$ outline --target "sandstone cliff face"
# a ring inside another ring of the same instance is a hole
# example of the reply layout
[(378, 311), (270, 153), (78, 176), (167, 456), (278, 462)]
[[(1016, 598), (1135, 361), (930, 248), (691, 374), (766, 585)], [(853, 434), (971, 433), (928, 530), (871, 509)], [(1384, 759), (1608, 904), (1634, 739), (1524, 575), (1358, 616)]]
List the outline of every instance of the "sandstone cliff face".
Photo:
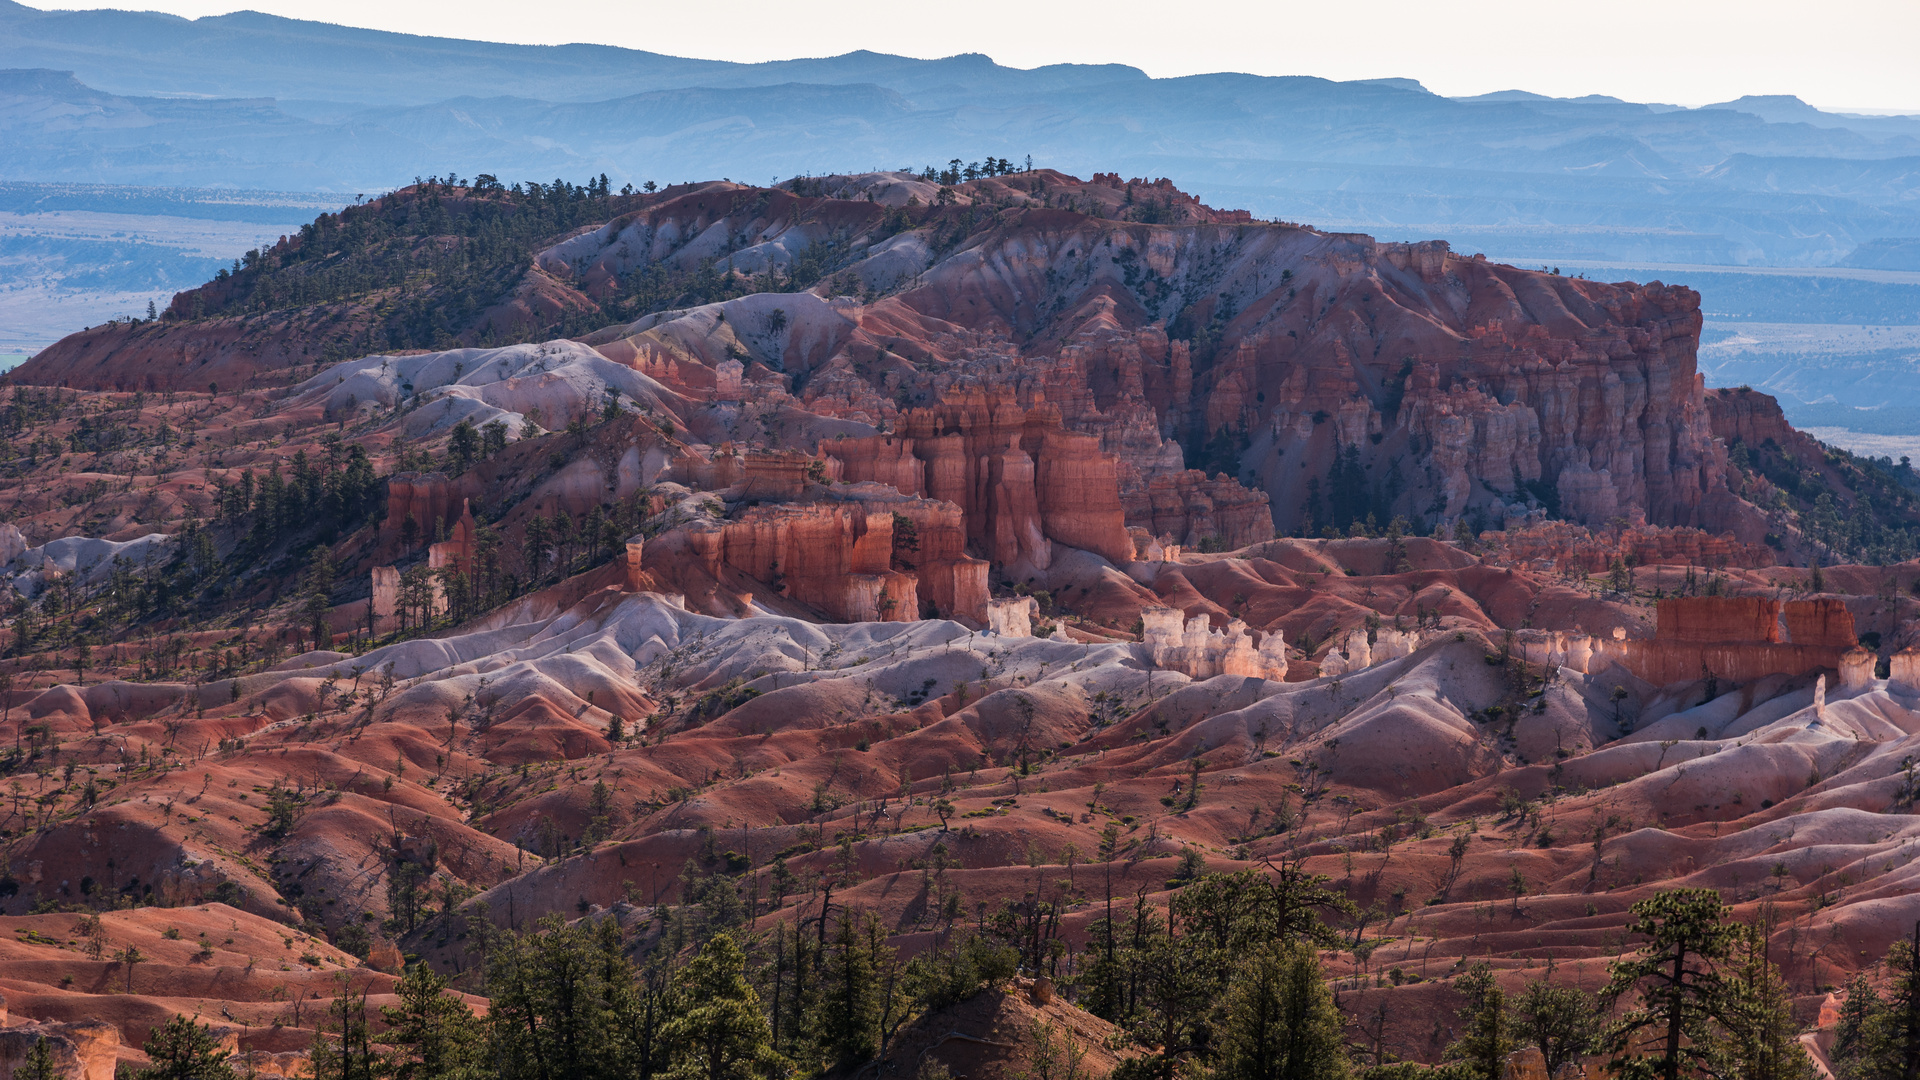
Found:
[(881, 482), (902, 492), (950, 502), (962, 509), (972, 547), (996, 564), (1022, 563), (1044, 571), (1051, 563), (1053, 541), (1093, 552), (1122, 565), (1134, 554), (1120, 500), (1115, 458), (1101, 451), (1097, 437), (1062, 431), (1055, 412), (1022, 408), (1005, 392), (951, 396), (936, 407), (916, 409), (901, 417), (899, 434), (829, 441), (821, 449), (837, 460), (844, 480)]
[(1657, 638), (1661, 641), (1715, 643), (1776, 643), (1782, 640), (1779, 627), (1780, 605), (1778, 601), (1757, 597), (1694, 597), (1663, 599), (1658, 604)]
[[(1306, 516), (1311, 485), (1331, 486), (1336, 462), (1352, 462), (1343, 485), (1370, 512), (1445, 522), (1479, 511), (1497, 520), (1512, 505), (1545, 505), (1589, 525), (1639, 513), (1655, 525), (1723, 526), (1729, 513), (1723, 466), (1695, 367), (1699, 297), (1683, 287), (1602, 284), (1460, 258), (1438, 243), (1402, 245), (1290, 226), (1205, 222), (1146, 226), (1019, 203), (998, 212), (969, 245), (942, 259), (917, 229), (877, 242), (847, 271), (887, 296), (865, 304), (793, 300), (780, 320), (739, 301), (720, 320), (708, 309), (652, 317), (621, 332), (652, 336), (714, 365), (721, 354), (698, 343), (718, 334), (785, 376), (805, 409), (925, 438), (908, 417), (960, 394), (1007, 391), (1022, 409), (1054, 408), (1064, 429), (1094, 435), (1114, 457), (1131, 524), (1194, 539), (1208, 511), (1197, 505), (1182, 528), (1152, 510), (1154, 481), (1182, 473), (1205, 446), (1209, 468), (1266, 493), (1275, 523), (1292, 528)], [(876, 270), (905, 248), (928, 253), (906, 289), (880, 282)], [(646, 265), (645, 246), (628, 245), (618, 272)], [(615, 232), (586, 245), (606, 260), (618, 249)], [(707, 219), (696, 215), (655, 234), (684, 236)], [(779, 243), (799, 245), (804, 234), (789, 228)], [(937, 495), (936, 476), (917, 479)]]
[(1792, 450), (1801, 451), (1818, 446), (1815, 441), (1792, 428), (1787, 422), (1775, 397), (1749, 389), (1706, 390), (1704, 397), (1713, 434), (1729, 443), (1737, 441), (1758, 445), (1771, 441)]
[(1155, 536), (1169, 536), (1179, 545), (1194, 549), (1217, 545), (1220, 549), (1234, 550), (1274, 538), (1273, 518), (1265, 493), (1246, 487), (1222, 475), (1210, 478), (1197, 469), (1155, 477), (1143, 490), (1125, 491), (1122, 496), (1128, 527), (1143, 529)]
[(405, 556), (437, 541), (460, 516), (464, 507), (464, 500), (454, 483), (441, 472), (396, 474), (387, 481), (387, 515), (381, 520), (377, 560), (388, 561)]
[[(1017, 502), (1030, 465), (1041, 488), (1053, 475), (1025, 418), (1017, 451), (989, 410), (984, 425), (916, 431), (910, 416), (953, 400), (996, 393), (1067, 432), (1093, 436), (1112, 458), (1127, 523), (1194, 544), (1212, 535), (1228, 546), (1265, 537), (1255, 521), (1257, 497), (1224, 489), (1218, 476), (1266, 495), (1274, 523), (1291, 530), (1319, 505), (1316, 529), (1334, 516), (1450, 520), (1540, 505), (1592, 526), (1639, 514), (1652, 524), (1736, 529), (1751, 543), (1769, 531), (1728, 492), (1721, 436), (1763, 437), (1758, 414), (1712, 416), (1695, 366), (1699, 297), (1685, 287), (1602, 284), (1461, 258), (1441, 243), (1393, 244), (1213, 211), (1161, 181), (1081, 180), (1046, 171), (960, 184), (951, 205), (906, 207), (914, 181), (878, 174), (773, 191), (712, 182), (621, 205), (629, 211), (541, 250), (504, 304), (613, 302), (635, 273), (685, 274), (724, 256), (734, 275), (790, 274), (808, 257), (837, 259), (831, 284), (655, 313), (587, 335), (586, 342), (654, 387), (712, 406), (783, 401), (810, 416), (891, 429), (916, 441), (962, 435), (966, 465), (959, 474), (870, 478), (966, 506), (975, 549), (1043, 564), (1048, 527), (1076, 531), (1092, 507), (1064, 504), (1055, 523), (1021, 532), (1047, 505), (974, 514), (988, 496)], [(120, 348), (82, 340), (34, 369), (38, 377), (134, 386), (170, 346)], [(268, 327), (187, 323), (150, 330), (161, 337), (227, 333), (233, 341), (167, 358), (175, 367), (232, 363), (272, 339)], [(1062, 481), (1083, 451), (1060, 441)], [(1213, 479), (1204, 494), (1180, 475), (1197, 466)]]
[(1829, 598), (1784, 602), (1766, 596), (1669, 598), (1659, 601), (1656, 636), (1650, 640), (1595, 640), (1592, 645), (1593, 665), (1618, 662), (1637, 677), (1658, 686), (1708, 678), (1741, 685), (1770, 676), (1810, 676), (1820, 671), (1844, 672), (1848, 656), (1858, 649), (1852, 617), (1843, 602)]
[(1598, 573), (1608, 570), (1616, 560), (1632, 566), (1677, 565), (1712, 568), (1761, 568), (1776, 565), (1776, 553), (1764, 544), (1744, 543), (1730, 535), (1717, 535), (1695, 528), (1650, 526), (1641, 524), (1590, 529), (1550, 520), (1487, 534), (1486, 539), (1504, 560), (1515, 565), (1533, 565)]
[(722, 523), (710, 551), (709, 572), (718, 575), (723, 564), (774, 586), (776, 591), (845, 621), (912, 621), (920, 617), (917, 581), (912, 575), (892, 570), (893, 520), (892, 513), (845, 506), (783, 505), (749, 508), (739, 520)]
[[(772, 502), (747, 474), (758, 471), (755, 461), (786, 471), (788, 455), (747, 455), (720, 470), (736, 482), (710, 495), (664, 485), (659, 510), (682, 524), (644, 551), (649, 573), (687, 595), (719, 595), (723, 606), (739, 608), (755, 598), (784, 613), (820, 615), (835, 621), (909, 621), (934, 616), (984, 623), (989, 590), (987, 561), (969, 555), (965, 513), (953, 503), (903, 494), (889, 486), (865, 482), (805, 485), (788, 498)], [(675, 473), (709, 475), (728, 455), (716, 451), (710, 460), (694, 449), (675, 468)], [(637, 545), (630, 545), (629, 563), (638, 566)], [(777, 602), (787, 600), (804, 607), (789, 611)], [(690, 554), (694, 567), (674, 553)]]

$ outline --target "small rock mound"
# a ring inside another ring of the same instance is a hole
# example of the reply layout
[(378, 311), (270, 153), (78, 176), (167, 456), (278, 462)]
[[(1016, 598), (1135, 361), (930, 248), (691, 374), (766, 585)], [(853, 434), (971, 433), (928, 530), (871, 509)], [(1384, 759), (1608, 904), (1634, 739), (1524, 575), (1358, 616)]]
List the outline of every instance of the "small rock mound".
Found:
[[(925, 1076), (924, 1068), (937, 1063), (955, 1080), (999, 1080), (1041, 1075), (1107, 1076), (1124, 1058), (1107, 1046), (1117, 1028), (1055, 995), (1048, 979), (1035, 980), (1019, 979), (1004, 990), (986, 990), (954, 1005), (926, 1014), (901, 1031), (878, 1064), (878, 1076)], [(859, 1071), (872, 1075), (875, 1067), (871, 1062)]]

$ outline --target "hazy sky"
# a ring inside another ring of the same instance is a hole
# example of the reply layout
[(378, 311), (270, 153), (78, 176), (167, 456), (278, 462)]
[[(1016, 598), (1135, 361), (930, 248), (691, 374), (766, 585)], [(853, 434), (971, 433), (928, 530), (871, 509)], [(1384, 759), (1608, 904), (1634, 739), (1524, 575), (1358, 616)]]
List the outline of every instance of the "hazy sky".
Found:
[[(823, 4), (792, 0), (726, 0), (720, 3), (659, 3), (654, 0), (456, 0), (254, 0), (244, 6), (288, 16), (407, 32), (539, 44), (595, 42), (686, 56), (748, 61), (834, 54), (860, 48), (927, 58), (976, 51), (1021, 68), (1056, 62), (1122, 62), (1161, 76), (1232, 70), (1266, 74), (1311, 74), (1335, 79), (1411, 76), (1438, 93), (1458, 96), (1519, 87), (1560, 97), (1602, 92), (1638, 101), (1702, 104), (1752, 93), (1791, 93), (1822, 106), (1920, 111), (1920, 0), (1586, 0), (1376, 0), (1372, 3), (1125, 0), (1096, 4), (976, 0), (970, 3)], [(162, 0), (157, 9), (192, 17), (235, 10), (235, 0)], [(99, 7), (97, 1), (46, 6)]]

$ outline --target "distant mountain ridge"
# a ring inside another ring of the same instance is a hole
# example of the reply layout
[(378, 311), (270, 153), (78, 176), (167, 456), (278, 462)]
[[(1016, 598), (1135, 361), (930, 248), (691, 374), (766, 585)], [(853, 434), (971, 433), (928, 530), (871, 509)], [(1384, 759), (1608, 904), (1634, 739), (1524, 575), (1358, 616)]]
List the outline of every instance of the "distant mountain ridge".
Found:
[(443, 171), (520, 178), (609, 176), (615, 185), (721, 175), (763, 183), (794, 174), (902, 168), (994, 154), (1082, 174), (1114, 169), (1132, 177), (1180, 176), (1212, 204), (1245, 207), (1258, 215), (1402, 239), (1447, 238), (1458, 247), (1524, 258), (1771, 265), (1830, 265), (1877, 238), (1920, 235), (1920, 118), (1826, 114), (1793, 97), (1744, 98), (1696, 110), (1599, 96), (1558, 100), (1518, 89), (1456, 100), (1431, 93), (1413, 79), (1332, 80), (1221, 73), (1155, 80), (1127, 65), (1003, 66), (977, 53), (927, 60), (868, 52), (753, 64), (698, 60), (599, 45), (525, 46), (395, 34), (245, 12), (199, 19), (116, 11), (44, 11), (0, 0), (0, 130), (0, 179), (142, 185), (246, 187), (376, 194)]
[(691, 87), (763, 87), (791, 83), (871, 83), (906, 92), (958, 87), (971, 91), (1042, 92), (1109, 83), (1148, 81), (1144, 71), (1125, 65), (1055, 65), (1028, 70), (1004, 67), (977, 53), (923, 60), (859, 50), (835, 57), (747, 63), (693, 59), (604, 45), (534, 46), (421, 36), (290, 19), (249, 10), (191, 20), (163, 13), (108, 10), (44, 11), (0, 0), (0, 67), (70, 68), (84, 82), (130, 96), (191, 94), (196, 96), (302, 98), (375, 104), (423, 104), (463, 95), (532, 97), (564, 101), (603, 100), (649, 90)]

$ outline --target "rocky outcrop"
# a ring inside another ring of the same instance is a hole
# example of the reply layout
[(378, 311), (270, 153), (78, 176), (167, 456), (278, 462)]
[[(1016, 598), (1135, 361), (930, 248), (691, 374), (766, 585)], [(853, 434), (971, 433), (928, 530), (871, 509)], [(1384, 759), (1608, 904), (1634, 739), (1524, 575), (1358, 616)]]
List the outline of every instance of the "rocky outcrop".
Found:
[(1096, 437), (1062, 430), (1054, 410), (1021, 408), (1009, 392), (959, 394), (935, 407), (912, 410), (902, 418), (898, 434), (830, 440), (821, 451), (835, 459), (846, 482), (880, 482), (904, 493), (950, 502), (962, 509), (971, 549), (998, 565), (1022, 563), (1040, 570), (1051, 566), (1053, 541), (1093, 552), (1121, 565), (1132, 557), (1113, 456), (1100, 451)]
[(1742, 442), (1758, 446), (1770, 442), (1789, 449), (1799, 450), (1816, 445), (1811, 438), (1793, 429), (1773, 396), (1744, 387), (1706, 390), (1703, 398), (1713, 435), (1729, 443)]
[(0, 523), (0, 567), (8, 566), (28, 550), (30, 546), (18, 527), (10, 523)]
[(1343, 640), (1329, 648), (1318, 665), (1322, 676), (1338, 676), (1409, 655), (1419, 646), (1418, 634), (1384, 627), (1373, 631), (1357, 630), (1348, 633)]
[(1033, 636), (1033, 620), (1038, 617), (1038, 604), (1030, 595), (988, 600), (986, 607), (988, 633), (1003, 637), (1027, 638)]
[(445, 570), (450, 573), (466, 575), (474, 572), (477, 553), (477, 526), (468, 500), (463, 498), (460, 502), (459, 512), (445, 527), (446, 538), (430, 545), (428, 551), (428, 566), (430, 570)]
[(1920, 694), (1920, 647), (1909, 647), (1894, 654), (1889, 660), (1889, 680), (1908, 694)]
[(1563, 521), (1543, 521), (1489, 534), (1487, 539), (1500, 561), (1541, 570), (1580, 571), (1588, 574), (1605, 572), (1617, 561), (1629, 566), (1680, 565), (1723, 569), (1729, 567), (1758, 568), (1776, 565), (1775, 552), (1764, 544), (1747, 544), (1728, 534), (1714, 534), (1696, 528), (1651, 526), (1641, 523), (1590, 528)]
[(1168, 537), (1181, 546), (1194, 549), (1233, 550), (1274, 538), (1273, 519), (1266, 494), (1246, 487), (1222, 475), (1211, 479), (1197, 469), (1155, 477), (1141, 489), (1122, 495), (1128, 526)]
[[(687, 530), (687, 540), (709, 575), (717, 579), (729, 570), (767, 584), (776, 595), (798, 601), (838, 621), (911, 621), (929, 614), (963, 618), (979, 626), (987, 620), (988, 564), (967, 554), (961, 512), (951, 503), (911, 497), (871, 484), (833, 487), (813, 501), (750, 505), (733, 518), (696, 523)], [(637, 544), (629, 544), (629, 564), (636, 565)]]
[(725, 443), (710, 453), (685, 453), (674, 458), (669, 474), (673, 480), (700, 490), (725, 491), (735, 498), (759, 501), (785, 501), (799, 497), (810, 480), (825, 464), (811, 454), (793, 450), (744, 449)]
[(1666, 599), (1659, 602), (1655, 636), (1651, 639), (1628, 639), (1619, 630), (1613, 638), (1590, 638), (1579, 633), (1520, 631), (1521, 656), (1529, 661), (1566, 666), (1581, 672), (1599, 672), (1607, 663), (1617, 663), (1642, 680), (1657, 686), (1711, 679), (1743, 685), (1768, 676), (1838, 671), (1843, 689), (1855, 688), (1871, 677), (1873, 658), (1854, 640), (1852, 617), (1842, 603), (1829, 599), (1784, 602), (1766, 597), (1692, 597)]
[(1859, 646), (1853, 616), (1844, 602), (1836, 598), (1826, 597), (1805, 601), (1789, 601), (1782, 606), (1781, 620), (1785, 631), (1784, 640), (1792, 643), (1850, 650)]
[(378, 557), (385, 561), (399, 558), (432, 544), (444, 536), (450, 524), (459, 518), (462, 502), (452, 481), (444, 474), (436, 472), (397, 473), (387, 480), (387, 512), (380, 525)]
[(1668, 643), (1775, 643), (1782, 640), (1779, 626), (1781, 610), (1780, 601), (1759, 597), (1675, 597), (1658, 601), (1656, 640)]
[(891, 570), (894, 520), (890, 512), (816, 503), (761, 506), (747, 509), (740, 518), (710, 527), (707, 571), (717, 577), (725, 566), (770, 584), (780, 596), (789, 597), (842, 621), (910, 621), (920, 617), (916, 578)]
[(114, 1080), (121, 1033), (113, 1024), (98, 1020), (82, 1020), (70, 1023), (32, 1023), (0, 1028), (0, 1080), (11, 1080), (12, 1076), (20, 1075), (34, 1046), (44, 1041), (50, 1051), (55, 1069), (62, 1080)]
[(1874, 679), (1877, 659), (1874, 654), (1859, 646), (1855, 646), (1842, 655), (1839, 666), (1840, 680), (1840, 689), (1844, 692), (1863, 690), (1870, 686)]
[(372, 567), (370, 586), (370, 633), (379, 638), (398, 630), (398, 612), (401, 583), (400, 572), (396, 567), (389, 565)]
[(1245, 622), (1234, 618), (1223, 630), (1213, 630), (1207, 617), (1201, 614), (1189, 620), (1179, 608), (1151, 607), (1142, 610), (1143, 642), (1155, 666), (1181, 672), (1198, 681), (1222, 675), (1258, 678), (1277, 682), (1284, 681), (1288, 670), (1287, 648), (1283, 636), (1270, 632), (1260, 636), (1257, 646)]

